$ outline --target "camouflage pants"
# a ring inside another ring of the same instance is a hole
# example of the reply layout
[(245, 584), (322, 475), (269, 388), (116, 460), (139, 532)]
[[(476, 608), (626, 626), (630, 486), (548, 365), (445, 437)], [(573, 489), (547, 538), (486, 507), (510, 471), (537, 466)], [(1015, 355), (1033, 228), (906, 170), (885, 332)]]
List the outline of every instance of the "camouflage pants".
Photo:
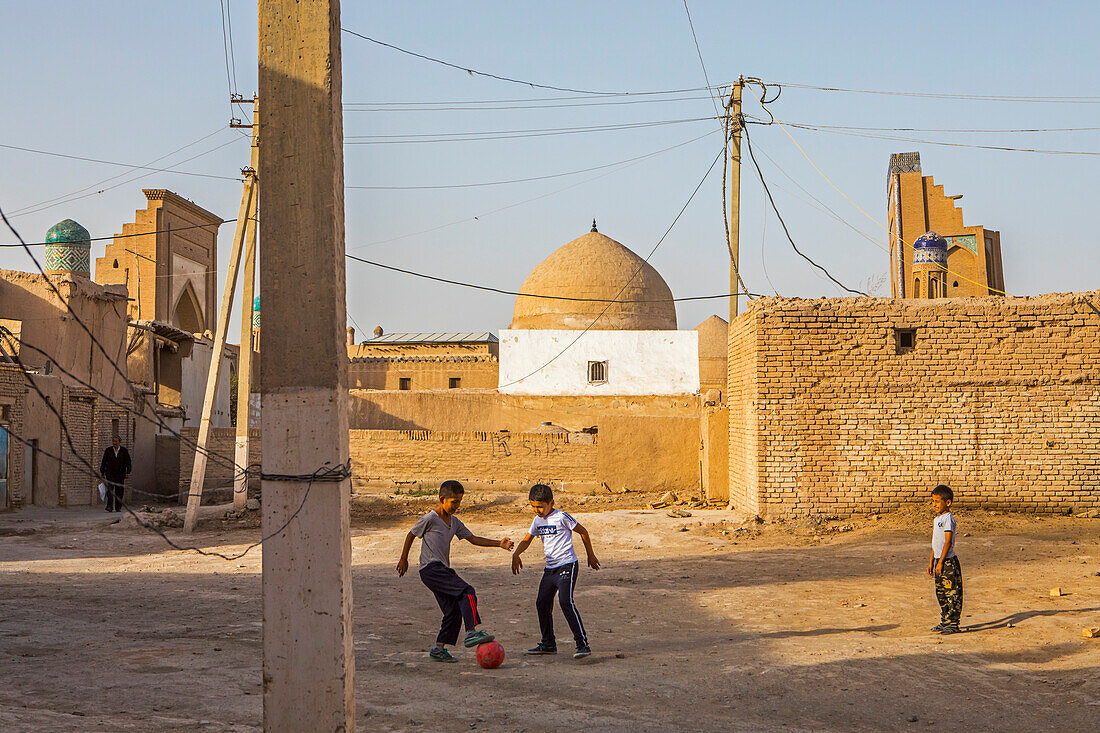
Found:
[(957, 556), (944, 559), (943, 565), (943, 574), (935, 577), (935, 593), (941, 609), (941, 623), (947, 625), (958, 626), (960, 622), (963, 599), (963, 589), (961, 569)]

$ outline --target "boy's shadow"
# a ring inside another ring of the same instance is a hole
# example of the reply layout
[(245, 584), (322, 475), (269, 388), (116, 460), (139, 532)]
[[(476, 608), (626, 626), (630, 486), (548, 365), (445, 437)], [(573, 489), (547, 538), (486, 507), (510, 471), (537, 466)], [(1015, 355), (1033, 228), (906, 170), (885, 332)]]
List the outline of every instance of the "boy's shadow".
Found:
[(969, 625), (965, 627), (965, 632), (983, 631), (1017, 625), (1021, 622), (1037, 616), (1050, 616), (1067, 613), (1083, 613), (1100, 611), (1100, 608), (1094, 607), (1092, 608), (1066, 609), (1036, 610), (1020, 612), (992, 621)]

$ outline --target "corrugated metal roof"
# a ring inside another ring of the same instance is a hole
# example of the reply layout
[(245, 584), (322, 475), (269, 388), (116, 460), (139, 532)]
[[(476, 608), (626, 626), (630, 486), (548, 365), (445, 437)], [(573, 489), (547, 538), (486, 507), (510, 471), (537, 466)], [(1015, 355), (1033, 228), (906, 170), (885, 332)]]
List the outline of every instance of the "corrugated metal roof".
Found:
[(440, 343), (495, 343), (499, 341), (492, 332), (437, 332), (435, 333), (391, 333), (364, 341), (363, 345), (388, 344), (417, 344)]

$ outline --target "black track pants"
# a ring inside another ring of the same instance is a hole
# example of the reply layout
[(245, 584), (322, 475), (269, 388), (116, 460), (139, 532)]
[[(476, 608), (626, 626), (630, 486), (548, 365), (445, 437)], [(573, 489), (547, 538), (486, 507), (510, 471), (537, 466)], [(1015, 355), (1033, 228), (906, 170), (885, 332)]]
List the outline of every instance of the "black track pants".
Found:
[(556, 648), (556, 642), (553, 627), (553, 602), (556, 593), (561, 609), (572, 632), (578, 647), (587, 646), (588, 642), (585, 630), (580, 615), (575, 606), (573, 597), (580, 563), (575, 562), (571, 564), (545, 570), (540, 583), (536, 603), (542, 638), (542, 645)]
[(472, 631), (481, 623), (474, 588), (467, 583), (452, 569), (439, 562), (433, 562), (420, 569), (419, 573), (423, 583), (432, 591), (443, 614), (440, 631), (437, 637), (437, 644), (456, 645), (461, 626), (464, 621), (467, 631)]

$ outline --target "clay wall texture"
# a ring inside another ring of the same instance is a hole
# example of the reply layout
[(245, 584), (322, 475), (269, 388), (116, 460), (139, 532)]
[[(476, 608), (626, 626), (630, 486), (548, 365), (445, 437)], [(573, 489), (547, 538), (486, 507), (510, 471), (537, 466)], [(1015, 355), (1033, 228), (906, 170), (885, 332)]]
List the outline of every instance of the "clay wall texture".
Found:
[(400, 390), (402, 377), (409, 379), (409, 390), (450, 390), (451, 379), (458, 379), (458, 389), (495, 389), (498, 382), (499, 363), (496, 358), (488, 355), (475, 356), (411, 356), (395, 358), (359, 357), (352, 359), (348, 364), (349, 387), (353, 389)]
[(461, 431), (496, 431), (525, 432), (536, 428), (545, 420), (573, 431), (595, 426), (605, 416), (674, 416), (699, 418), (699, 402), (696, 396), (591, 397), (503, 395), (493, 390), (462, 389), (426, 392), (353, 390), (349, 394), (349, 422), (352, 429)]
[[(1100, 293), (1014, 298), (966, 298), (931, 300), (841, 299), (806, 300), (771, 298), (756, 300), (730, 331), (730, 489), (733, 506), (762, 514), (843, 514), (892, 509), (904, 503), (926, 501), (929, 490), (939, 482), (951, 485), (960, 504), (1043, 513), (1075, 511), (1100, 507), (1100, 315)], [(899, 348), (896, 329), (915, 329), (916, 339), (913, 349)]]
[(646, 491), (670, 490), (680, 492), (693, 492), (699, 489), (701, 480), (700, 425), (698, 417), (650, 417), (606, 416), (599, 421), (599, 445), (597, 465), (597, 479), (615, 491), (625, 488)]
[[(209, 453), (203, 489), (203, 502), (220, 502), (231, 501), (233, 488), (236, 429), (232, 427), (215, 427), (210, 429), (206, 449)], [(185, 427), (180, 432), (181, 437), (175, 441), (179, 449), (178, 474), (179, 500), (184, 503), (189, 492), (198, 435), (198, 427)], [(249, 432), (249, 465), (259, 464), (261, 460), (261, 430), (253, 428)], [(258, 490), (260, 485), (259, 477), (249, 477), (249, 490)], [(158, 449), (170, 449), (173, 441), (163, 440), (158, 435)]]
[(597, 462), (597, 445), (592, 436), (561, 433), (513, 433), (351, 430), (350, 437), (354, 486), (378, 485), (391, 486), (395, 483), (414, 483), (434, 488), (446, 479), (458, 479), (468, 488), (494, 487), (509, 490), (528, 488), (532, 483), (545, 483), (557, 489), (576, 490), (596, 488)]

